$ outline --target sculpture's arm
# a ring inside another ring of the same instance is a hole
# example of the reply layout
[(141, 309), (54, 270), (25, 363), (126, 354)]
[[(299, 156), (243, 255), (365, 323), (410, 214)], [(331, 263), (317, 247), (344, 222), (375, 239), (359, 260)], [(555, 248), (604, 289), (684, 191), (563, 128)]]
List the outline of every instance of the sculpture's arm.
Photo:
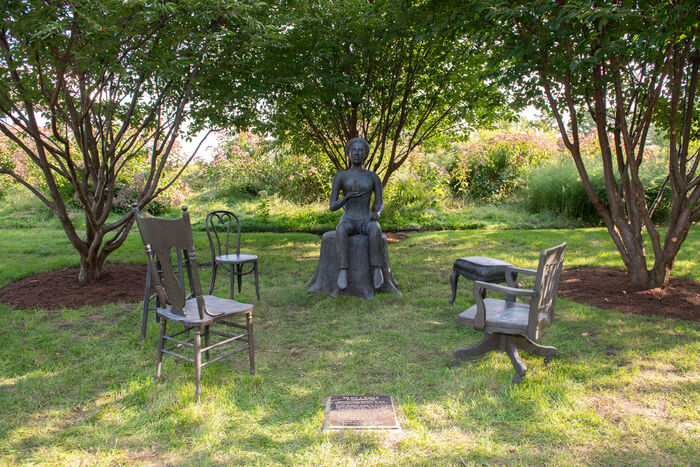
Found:
[(381, 181), (379, 177), (376, 173), (372, 172), (375, 211), (372, 214), (371, 219), (375, 221), (379, 218), (383, 209), (383, 189)]
[(332, 184), (332, 188), (330, 198), (329, 207), (330, 211), (335, 211), (339, 209), (345, 205), (348, 199), (361, 197), (367, 193), (366, 189), (357, 192), (353, 192), (346, 194), (343, 198), (339, 198), (340, 185), (339, 174), (334, 177)]
[(331, 190), (329, 206), (330, 211), (335, 211), (339, 209), (344, 205), (346, 201), (344, 198), (338, 199), (340, 188), (339, 175), (336, 175), (332, 181), (332, 190)]

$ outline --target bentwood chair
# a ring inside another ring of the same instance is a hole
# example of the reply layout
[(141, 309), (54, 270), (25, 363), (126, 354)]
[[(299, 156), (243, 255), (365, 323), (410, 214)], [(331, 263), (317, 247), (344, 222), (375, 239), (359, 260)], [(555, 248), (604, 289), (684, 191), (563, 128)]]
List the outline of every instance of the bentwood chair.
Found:
[[(160, 377), (163, 354), (169, 355), (195, 364), (196, 395), (199, 402), (201, 391), (201, 368), (243, 350), (248, 350), (251, 374), (255, 374), (252, 316), (253, 305), (202, 294), (191, 225), (187, 208), (183, 207), (182, 217), (177, 219), (143, 218), (137, 209), (133, 208), (134, 213), (148, 259), (152, 277), (156, 279), (156, 293), (158, 297), (157, 315), (160, 319), (156, 372), (156, 378)], [(194, 295), (190, 299), (176, 274), (177, 260), (172, 259), (178, 249), (182, 252), (183, 259), (182, 264)], [(179, 331), (171, 335), (166, 334), (168, 321), (183, 325)], [(192, 359), (177, 352), (181, 348), (193, 349)], [(239, 345), (232, 350), (224, 351), (224, 345)], [(234, 319), (245, 317), (244, 324), (235, 323)], [(211, 350), (222, 352), (210, 359)], [(223, 325), (225, 330), (214, 329), (214, 325)], [(156, 256), (160, 261), (160, 271), (155, 263)], [(234, 334), (228, 328), (241, 329)], [(204, 346), (200, 345), (202, 333), (204, 337)], [(195, 336), (188, 339), (191, 330)], [(206, 360), (202, 361), (203, 352)]]
[[(484, 331), (485, 336), (480, 342), (470, 347), (454, 349), (453, 365), (458, 365), (462, 359), (473, 358), (493, 350), (499, 350), (507, 353), (516, 372), (512, 383), (519, 383), (528, 371), (519, 356), (518, 349), (543, 357), (547, 365), (557, 353), (557, 348), (539, 345), (534, 342), (552, 322), (554, 315), (556, 298), (566, 245), (565, 243), (541, 252), (537, 271), (510, 266), (506, 271), (507, 286), (479, 281), (474, 282), (473, 293), (476, 304), (460, 314), (457, 319), (460, 325)], [(533, 289), (519, 289), (516, 274), (521, 274), (535, 276)], [(485, 298), (486, 290), (507, 295), (506, 299)], [(516, 302), (513, 297), (526, 297), (530, 303)]]
[[(257, 300), (260, 300), (258, 273), (258, 258), (255, 254), (240, 254), (241, 224), (239, 219), (233, 212), (222, 210), (209, 212), (206, 218), (205, 225), (210, 244), (212, 260), (212, 276), (209, 291), (211, 295), (215, 285), (217, 270), (219, 266), (230, 273), (230, 298), (234, 299), (234, 283), (236, 277), (238, 284), (238, 292), (241, 292), (242, 276), (254, 273)], [(233, 247), (234, 235), (235, 237), (235, 251)], [(245, 270), (246, 265), (250, 265), (249, 269)]]

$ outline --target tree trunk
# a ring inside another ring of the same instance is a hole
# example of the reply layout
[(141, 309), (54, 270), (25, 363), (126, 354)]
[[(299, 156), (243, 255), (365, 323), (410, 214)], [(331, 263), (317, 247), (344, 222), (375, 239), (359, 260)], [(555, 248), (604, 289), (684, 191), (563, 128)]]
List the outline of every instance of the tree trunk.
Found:
[(81, 262), (78, 280), (81, 285), (96, 281), (100, 279), (104, 269), (105, 258), (101, 255), (98, 254), (100, 248), (91, 248), (86, 256), (81, 253)]
[(651, 272), (650, 277), (650, 284), (649, 288), (662, 288), (666, 287), (670, 279), (672, 265), (669, 265), (667, 261), (661, 262), (657, 261), (654, 266)]
[(626, 265), (630, 282), (633, 285), (639, 286), (646, 289), (649, 288), (654, 288), (651, 285), (651, 273), (647, 270), (645, 261), (638, 258), (635, 258)]

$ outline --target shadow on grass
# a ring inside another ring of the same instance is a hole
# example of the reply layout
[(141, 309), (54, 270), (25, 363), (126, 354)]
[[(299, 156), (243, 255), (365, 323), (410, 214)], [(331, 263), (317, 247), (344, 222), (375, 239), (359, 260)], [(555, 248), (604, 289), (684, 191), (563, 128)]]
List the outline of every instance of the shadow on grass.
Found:
[[(154, 463), (309, 463), (443, 463), (486, 462), (515, 463), (573, 462), (628, 463), (640, 458), (663, 462), (669, 454), (689, 460), (693, 450), (673, 424), (687, 413), (673, 414), (659, 422), (638, 421), (620, 412), (621, 422), (607, 417), (588, 401), (592, 392), (603, 391), (615, 400), (618, 388), (627, 384), (640, 385), (639, 366), (653, 358), (680, 376), (657, 387), (641, 386), (638, 392), (678, 407), (687, 393), (698, 390), (692, 370), (700, 327), (697, 323), (624, 315), (559, 300), (556, 318), (541, 343), (558, 346), (560, 355), (546, 368), (541, 359), (522, 353), (529, 375), (519, 386), (510, 384), (513, 371), (508, 357), (498, 352), (451, 368), (452, 349), (477, 342), (482, 334), (456, 325), (456, 314), (474, 302), (464, 281), (454, 310), (448, 307), (450, 262), (460, 253), (495, 244), (498, 237), (437, 233), (392, 245), (390, 255), (405, 297), (381, 295), (372, 300), (309, 294), (304, 285), (316, 264), (317, 239), (298, 244), (295, 236), (269, 237), (255, 246), (275, 253), (261, 258), (261, 302), (254, 301), (258, 375), (248, 376), (246, 357), (228, 359), (204, 369), (202, 404), (195, 404), (193, 367), (166, 358), (161, 382), (154, 382), (156, 328), (151, 325), (145, 343), (138, 342), (140, 304), (122, 305), (57, 313), (0, 309), (1, 344), (0, 349), (0, 461), (15, 463), (49, 462)], [(393, 394), (402, 433), (321, 433), (324, 397), (334, 394)], [(245, 284), (241, 301), (252, 300), (252, 283)], [(639, 445), (625, 441), (627, 435), (639, 437)], [(228, 284), (222, 280), (216, 290), (223, 294)], [(416, 254), (418, 244), (436, 244), (425, 248)], [(506, 253), (517, 257), (519, 245)], [(84, 318), (99, 313), (100, 320)]]

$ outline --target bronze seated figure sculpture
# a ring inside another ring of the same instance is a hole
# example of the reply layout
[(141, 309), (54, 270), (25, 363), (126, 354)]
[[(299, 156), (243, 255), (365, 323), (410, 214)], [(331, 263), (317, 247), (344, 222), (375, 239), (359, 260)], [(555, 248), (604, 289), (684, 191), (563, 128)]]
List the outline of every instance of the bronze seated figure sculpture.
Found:
[[(344, 211), (335, 231), (327, 232), (323, 235), (318, 267), (308, 284), (311, 292), (329, 292), (334, 296), (339, 294), (372, 297), (375, 291), (400, 293), (389, 264), (387, 243), (378, 222), (383, 208), (382, 183), (377, 173), (364, 169), (364, 163), (369, 153), (369, 144), (365, 139), (360, 137), (349, 140), (344, 151), (349, 160), (349, 168), (338, 173), (333, 179), (329, 207), (332, 212), (342, 208)], [(372, 201), (374, 195), (374, 210), (371, 209)]]

